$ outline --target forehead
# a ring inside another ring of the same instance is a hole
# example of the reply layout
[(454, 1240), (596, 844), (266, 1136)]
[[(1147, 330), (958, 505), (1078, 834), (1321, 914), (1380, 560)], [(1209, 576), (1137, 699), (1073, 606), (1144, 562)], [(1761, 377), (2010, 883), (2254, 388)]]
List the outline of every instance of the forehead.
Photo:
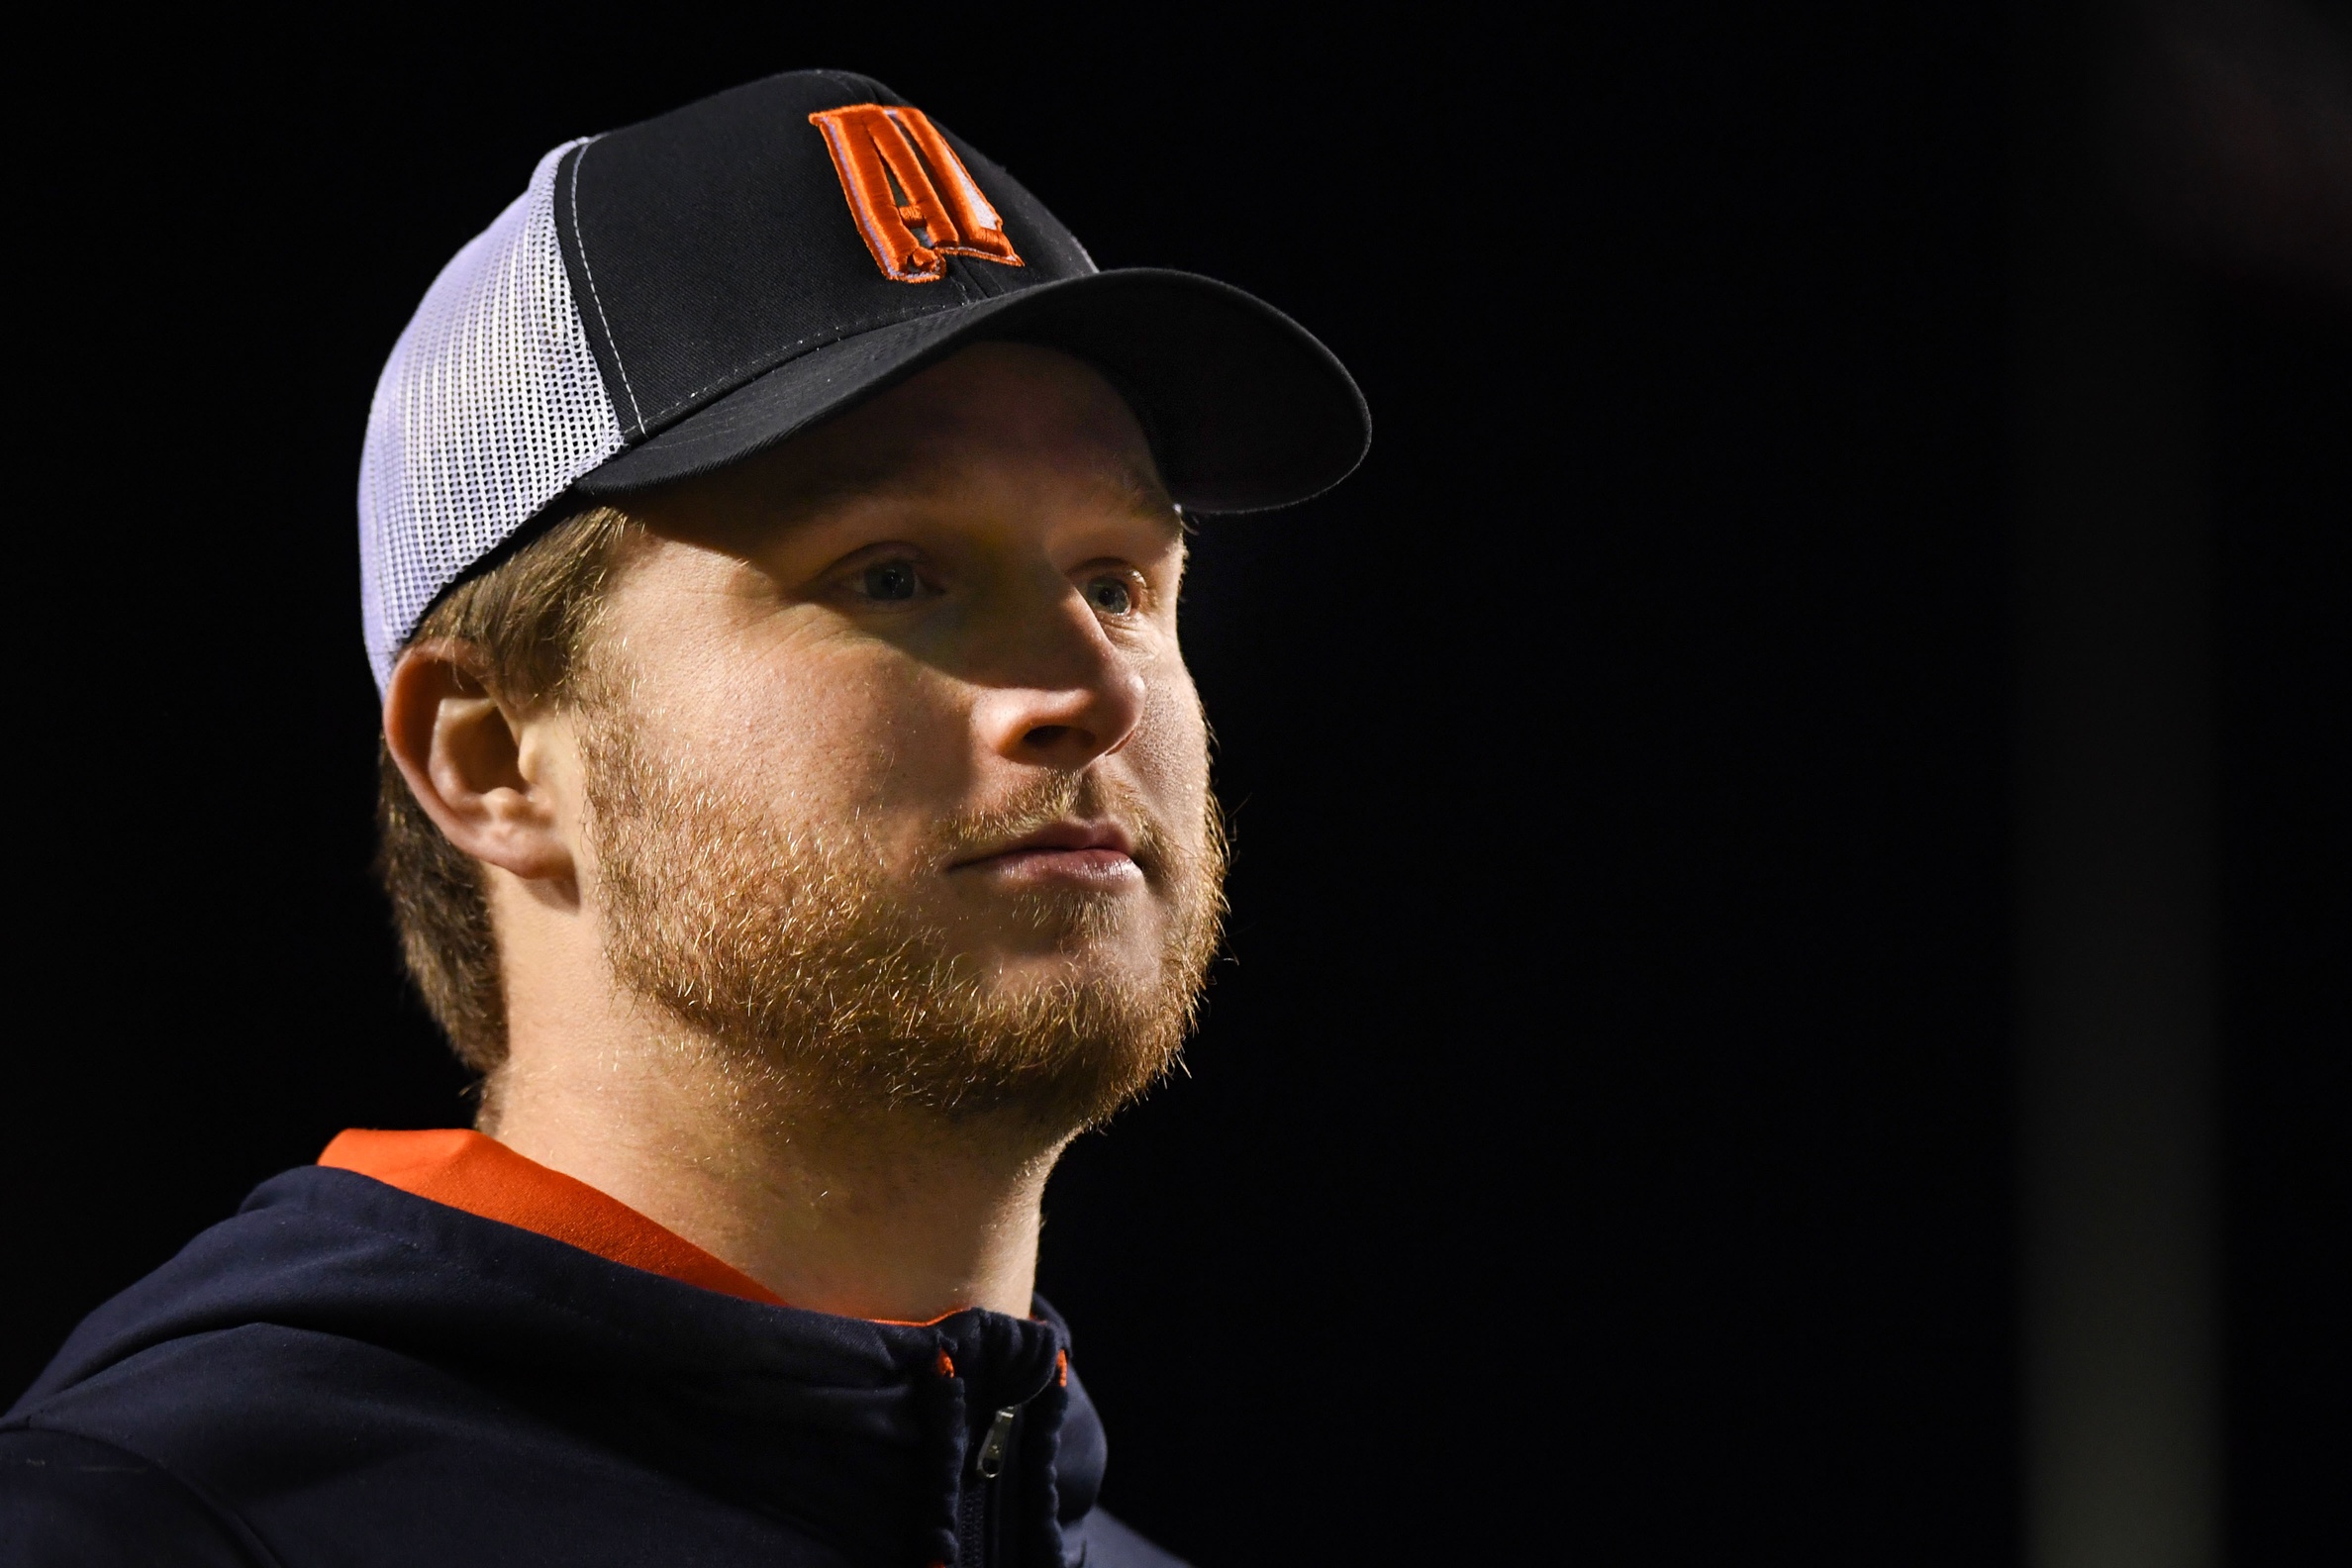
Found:
[(1162, 481), (1138, 419), (1111, 384), (1083, 361), (1060, 351), (1029, 344), (976, 344), (830, 423), (725, 471), (650, 497), (641, 512), (658, 527), (666, 516), (726, 514), (770, 529), (825, 514), (858, 501), (918, 500), (1007, 489), (1017, 494), (1051, 492), (1110, 512), (1152, 520), (1175, 532), (1181, 518)]

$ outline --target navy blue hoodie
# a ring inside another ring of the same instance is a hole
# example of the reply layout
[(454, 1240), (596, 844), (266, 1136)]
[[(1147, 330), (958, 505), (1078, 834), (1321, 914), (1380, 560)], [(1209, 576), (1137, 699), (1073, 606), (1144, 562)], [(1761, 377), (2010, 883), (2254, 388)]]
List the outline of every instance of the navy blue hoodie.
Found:
[(515, 1564), (913, 1568), (1006, 1564), (1029, 1568), (1176, 1568), (1176, 1561), (1094, 1506), (1106, 1459), (1103, 1429), (1068, 1360), (1066, 1328), (1042, 1302), (1031, 1320), (973, 1310), (923, 1326), (871, 1323), (752, 1302), (673, 1280), (339, 1169), (307, 1167), (266, 1181), (230, 1220), (86, 1320), (0, 1425), (0, 1561), (17, 1565), (183, 1564), (362, 1565)]

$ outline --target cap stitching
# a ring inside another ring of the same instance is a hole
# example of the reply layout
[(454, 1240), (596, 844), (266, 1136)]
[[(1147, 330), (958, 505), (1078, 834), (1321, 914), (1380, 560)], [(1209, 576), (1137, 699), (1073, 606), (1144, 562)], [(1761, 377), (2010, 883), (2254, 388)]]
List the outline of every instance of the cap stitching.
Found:
[(591, 144), (583, 147), (573, 161), (571, 173), (570, 214), (577, 249), (606, 340), (637, 418), (639, 436), (646, 434), (646, 422), (635, 393), (601, 299), (587, 252), (578, 217), (577, 187), (579, 172)]

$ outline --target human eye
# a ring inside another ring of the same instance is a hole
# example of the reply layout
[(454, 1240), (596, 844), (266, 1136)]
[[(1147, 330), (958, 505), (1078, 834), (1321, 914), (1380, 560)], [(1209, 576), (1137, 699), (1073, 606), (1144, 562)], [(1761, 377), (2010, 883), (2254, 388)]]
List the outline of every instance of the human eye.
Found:
[(1093, 568), (1082, 574), (1079, 581), (1080, 594), (1097, 613), (1109, 617), (1124, 618), (1133, 615), (1142, 608), (1147, 598), (1147, 588), (1139, 574), (1126, 568)]
[(871, 563), (863, 568), (857, 578), (858, 590), (866, 599), (879, 603), (911, 601), (917, 597), (922, 587), (920, 575), (913, 561), (902, 558)]
[(833, 574), (835, 596), (858, 609), (899, 610), (936, 596), (938, 590), (919, 557), (903, 548), (886, 552), (879, 551), (846, 563)]

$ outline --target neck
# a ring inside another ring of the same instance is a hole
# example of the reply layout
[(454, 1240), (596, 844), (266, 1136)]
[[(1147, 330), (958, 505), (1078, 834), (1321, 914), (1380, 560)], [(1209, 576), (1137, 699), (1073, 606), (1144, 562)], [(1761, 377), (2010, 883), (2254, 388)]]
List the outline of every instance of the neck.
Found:
[(510, 989), (510, 1056), (490, 1081), (481, 1129), (526, 1156), (603, 1191), (750, 1276), (796, 1307), (853, 1317), (923, 1323), (971, 1306), (1026, 1317), (1030, 1309), (1043, 1187), (1067, 1135), (1041, 1136), (1033, 1127), (984, 1119), (949, 1119), (912, 1107), (843, 1111), (744, 1067), (651, 1010), (582, 986), (533, 987), (527, 981)]
[(1039, 1148), (1035, 1138), (901, 1108), (846, 1115), (772, 1089), (745, 1094), (697, 1042), (653, 1039), (632, 1060), (607, 1053), (587, 1071), (545, 1070), (552, 1064), (513, 1063), (499, 1074), (484, 1130), (531, 1159), (586, 1182), (744, 1272), (794, 1306), (846, 1316), (920, 1323), (971, 1306), (1027, 1317), (1033, 1284), (1042, 1193), (1060, 1144)]

